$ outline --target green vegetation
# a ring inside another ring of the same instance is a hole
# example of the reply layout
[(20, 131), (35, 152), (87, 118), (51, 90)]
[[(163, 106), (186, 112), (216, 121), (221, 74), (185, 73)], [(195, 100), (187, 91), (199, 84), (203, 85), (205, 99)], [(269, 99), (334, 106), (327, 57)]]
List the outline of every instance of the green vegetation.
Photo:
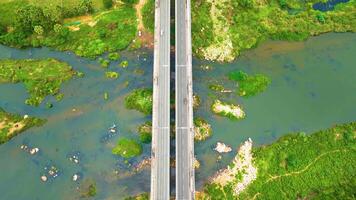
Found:
[(110, 9), (113, 5), (113, 0), (103, 0), (103, 4), (106, 9)]
[(136, 196), (132, 197), (128, 197), (123, 200), (149, 200), (149, 193), (143, 193), (141, 194), (140, 194)]
[(0, 24), (1, 30), (8, 30), (6, 31), (0, 31), (0, 43), (6, 45), (14, 47), (26, 47), (31, 46), (35, 47), (44, 46), (52, 47), (61, 51), (69, 50), (80, 56), (94, 58), (106, 52), (112, 52), (127, 48), (135, 37), (137, 30), (137, 26), (135, 10), (131, 4), (122, 4), (116, 8), (103, 12), (98, 12), (102, 6), (102, 2), (98, 3), (94, 0), (74, 0), (75, 3), (63, 4), (59, 1), (55, 3), (41, 4), (36, 3), (36, 1), (15, 0), (10, 2), (0, 2)]
[(155, 1), (153, 0), (147, 0), (146, 4), (143, 6), (142, 11), (143, 22), (144, 26), (149, 32), (153, 33), (154, 31), (154, 7)]
[(109, 98), (109, 93), (108, 92), (104, 92), (104, 97), (103, 95), (104, 99), (104, 100), (108, 100)]
[(113, 61), (115, 61), (119, 59), (120, 58), (120, 54), (116, 52), (112, 52), (114, 53), (109, 53), (108, 58)]
[(84, 72), (77, 71), (76, 73), (77, 77), (82, 78), (85, 76)]
[(355, 0), (337, 5), (334, 10), (326, 12), (321, 12), (313, 9), (312, 4), (320, 0), (299, 1), (293, 0), (250, 1), (246, 0), (225, 0), (209, 1), (192, 0), (192, 30), (193, 52), (197, 55), (208, 60), (231, 61), (239, 55), (243, 51), (254, 47), (263, 41), (269, 39), (278, 40), (299, 41), (304, 40), (311, 36), (317, 35), (328, 32), (339, 32), (356, 31), (354, 16), (356, 12)]
[(120, 156), (124, 158), (130, 158), (141, 155), (142, 151), (142, 147), (139, 143), (134, 140), (125, 138), (121, 138), (123, 139), (119, 139), (118, 144), (113, 148), (112, 153)]
[(109, 68), (108, 67), (110, 64), (110, 60), (102, 59), (104, 58), (99, 58), (99, 62), (101, 66), (101, 67), (105, 68)]
[(205, 187), (205, 198), (214, 197), (213, 199), (354, 199), (356, 183), (355, 179), (356, 157), (356, 122), (351, 123), (340, 125), (308, 135), (304, 133), (291, 134), (283, 137), (271, 145), (259, 147), (253, 150), (254, 164), (258, 170), (257, 177), (250, 185), (237, 196), (233, 196), (234, 185), (238, 182), (228, 184), (223, 188), (216, 184), (210, 184)]
[(205, 140), (211, 136), (212, 134), (212, 129), (210, 124), (205, 120), (201, 118), (197, 117), (198, 118), (194, 118), (194, 137), (195, 141), (201, 141)]
[(6, 59), (4, 60), (0, 60), (0, 83), (16, 83), (20, 82), (24, 84), (30, 96), (25, 103), (33, 106), (37, 106), (43, 101), (46, 96), (51, 95), (55, 96), (59, 93), (60, 87), (62, 83), (71, 79), (76, 72), (71, 69), (73, 68), (66, 63), (54, 59), (36, 60), (31, 59), (19, 60), (10, 60)]
[(136, 89), (131, 92), (125, 99), (125, 104), (126, 108), (131, 109), (135, 109), (147, 115), (152, 113), (152, 97), (153, 93), (152, 89), (143, 88), (141, 89)]
[(248, 74), (242, 71), (234, 71), (228, 74), (229, 79), (237, 82), (238, 84), (238, 92), (237, 90), (238, 95), (247, 97), (252, 96), (253, 96), (264, 91), (270, 83), (271, 82), (269, 78), (261, 74), (257, 74), (253, 76), (249, 76)]
[(105, 76), (110, 79), (117, 79), (119, 77), (119, 73), (117, 72), (111, 71), (107, 71), (106, 73), (105, 71)]
[(0, 108), (0, 144), (2, 144), (8, 141), (12, 138), (24, 131), (30, 128), (36, 126), (40, 126), (42, 125), (47, 121), (33, 117), (23, 116), (15, 114), (8, 113), (4, 111), (4, 110)]
[(152, 137), (152, 123), (149, 121), (146, 122), (138, 127), (139, 138), (141, 142), (146, 144), (151, 143)]
[(95, 184), (90, 184), (88, 190), (88, 196), (91, 197), (95, 196), (97, 193), (96, 184), (94, 183)]
[(224, 91), (224, 86), (219, 84), (211, 84), (210, 86), (209, 84), (209, 89), (211, 89), (211, 90), (219, 92)]
[(119, 65), (120, 67), (125, 68), (128, 66), (128, 61), (124, 60), (126, 61), (122, 61)]

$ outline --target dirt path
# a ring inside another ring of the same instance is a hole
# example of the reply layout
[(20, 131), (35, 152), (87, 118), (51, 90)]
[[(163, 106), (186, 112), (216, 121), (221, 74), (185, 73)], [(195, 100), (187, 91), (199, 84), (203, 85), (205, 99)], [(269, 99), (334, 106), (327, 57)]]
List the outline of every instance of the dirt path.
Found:
[(137, 29), (140, 31), (141, 31), (145, 30), (143, 23), (142, 13), (142, 9), (145, 4), (147, 0), (139, 0), (139, 2), (135, 5), (136, 13), (138, 21), (138, 25)]

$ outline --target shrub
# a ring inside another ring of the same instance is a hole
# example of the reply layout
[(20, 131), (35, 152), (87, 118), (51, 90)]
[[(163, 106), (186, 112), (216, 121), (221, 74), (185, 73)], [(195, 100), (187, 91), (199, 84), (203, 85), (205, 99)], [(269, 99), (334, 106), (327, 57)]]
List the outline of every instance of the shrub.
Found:
[(103, 4), (106, 9), (110, 9), (113, 5), (113, 1), (111, 0), (103, 0)]

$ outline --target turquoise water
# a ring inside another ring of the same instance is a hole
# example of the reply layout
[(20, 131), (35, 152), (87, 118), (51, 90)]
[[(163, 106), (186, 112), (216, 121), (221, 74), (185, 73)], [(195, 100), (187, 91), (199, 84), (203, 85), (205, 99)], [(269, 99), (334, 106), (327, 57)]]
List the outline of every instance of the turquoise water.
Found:
[[(53, 98), (45, 99), (54, 103), (53, 109), (45, 109), (45, 102), (38, 108), (28, 106), (23, 103), (27, 95), (22, 84), (0, 84), (0, 107), (12, 112), (47, 118), (48, 122), (42, 127), (31, 129), (0, 146), (0, 187), (1, 199), (27, 200), (32, 199), (81, 199), (77, 187), (88, 180), (96, 180), (98, 195), (93, 199), (121, 199), (126, 196), (149, 190), (150, 177), (148, 169), (132, 176), (126, 175), (129, 168), (122, 159), (111, 154), (111, 149), (119, 137), (137, 138), (137, 126), (150, 118), (135, 111), (124, 109), (123, 99), (133, 88), (150, 87), (152, 83), (152, 52), (148, 50), (122, 53), (122, 59), (111, 64), (110, 69), (121, 73), (121, 77), (116, 80), (105, 79), (104, 71), (96, 61), (79, 58), (69, 52), (56, 52), (45, 48), (26, 50), (21, 50), (0, 46), (0, 58), (42, 58), (53, 57), (69, 63), (75, 69), (85, 72), (85, 78), (76, 78), (64, 84), (62, 88), (65, 98), (60, 102), (55, 102)], [(224, 154), (222, 160), (217, 162), (218, 154), (212, 150), (217, 141), (221, 141), (235, 148), (250, 136), (256, 145), (268, 144), (284, 134), (296, 131), (310, 132), (337, 124), (356, 120), (356, 85), (355, 81), (356, 71), (354, 52), (356, 51), (356, 34), (327, 34), (313, 38), (305, 42), (290, 43), (286, 42), (267, 42), (256, 49), (245, 52), (236, 62), (228, 64), (212, 63), (194, 59), (194, 91), (202, 98), (202, 105), (194, 114), (203, 117), (213, 126), (213, 136), (205, 142), (196, 143), (195, 151), (202, 167), (196, 171), (197, 185), (198, 189), (218, 168), (225, 167), (235, 152)], [(266, 91), (256, 96), (242, 99), (234, 94), (219, 94), (208, 90), (208, 84), (217, 82), (224, 84), (227, 89), (234, 89), (234, 83), (228, 81), (225, 75), (231, 71), (240, 69), (250, 73), (264, 73), (273, 81)], [(233, 121), (213, 115), (210, 110), (211, 101), (216, 98), (242, 105), (247, 115), (246, 119), (239, 121)], [(54, 165), (60, 169), (59, 177), (46, 183), (39, 181), (46, 165)], [(41, 148), (39, 155), (31, 156), (20, 149), (22, 143)], [(110, 138), (106, 138), (107, 130), (114, 122), (118, 125), (120, 133)], [(133, 165), (150, 155), (150, 145), (144, 145), (144, 155), (128, 161)], [(80, 165), (69, 162), (68, 156), (80, 152)], [(79, 183), (72, 182), (71, 177), (74, 173), (79, 173), (83, 176)], [(123, 69), (118, 67), (118, 62), (129, 59), (129, 68)], [(200, 65), (210, 65), (214, 69), (207, 71), (201, 70)], [(109, 92), (109, 101), (103, 100), (103, 92)], [(144, 75), (139, 75), (134, 73), (135, 69), (144, 70)], [(125, 81), (129, 81), (129, 85), (125, 88)]]

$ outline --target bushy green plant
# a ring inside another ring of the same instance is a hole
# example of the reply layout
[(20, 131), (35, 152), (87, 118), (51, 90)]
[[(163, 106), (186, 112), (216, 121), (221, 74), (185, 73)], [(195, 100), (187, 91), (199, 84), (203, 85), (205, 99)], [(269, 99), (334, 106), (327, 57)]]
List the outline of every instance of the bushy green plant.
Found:
[(143, 88), (141, 89), (136, 89), (129, 94), (125, 99), (125, 104), (126, 108), (131, 109), (135, 109), (147, 115), (152, 113), (152, 97), (153, 93), (152, 89)]
[(103, 4), (106, 9), (110, 9), (113, 5), (113, 1), (111, 0), (103, 0)]

